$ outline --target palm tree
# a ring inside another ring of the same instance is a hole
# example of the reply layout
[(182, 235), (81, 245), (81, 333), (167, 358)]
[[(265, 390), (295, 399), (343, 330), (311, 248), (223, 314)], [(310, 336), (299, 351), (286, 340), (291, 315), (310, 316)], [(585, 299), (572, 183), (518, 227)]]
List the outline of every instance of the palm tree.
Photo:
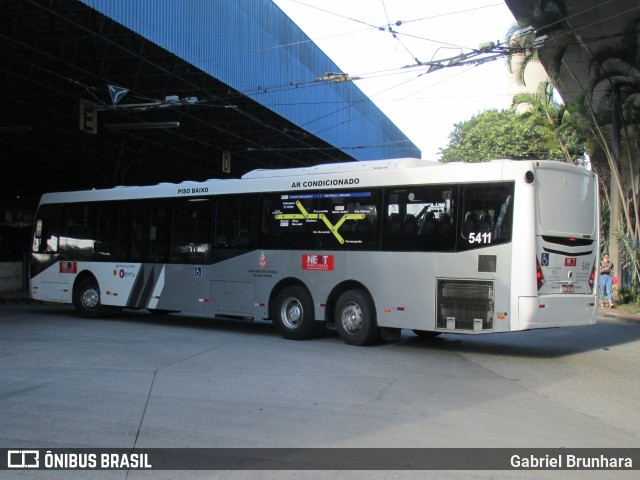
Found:
[(587, 142), (584, 130), (569, 112), (566, 106), (554, 100), (554, 86), (549, 80), (539, 83), (536, 93), (523, 93), (513, 96), (513, 106), (525, 105), (530, 108), (522, 115), (530, 118), (541, 137), (545, 139), (550, 150), (559, 147), (566, 162), (574, 164), (584, 157)]
[[(638, 138), (640, 121), (640, 16), (629, 22), (622, 33), (621, 39), (607, 44), (593, 52), (590, 64), (590, 69), (593, 79), (590, 86), (590, 101), (594, 123), (602, 125), (612, 124), (611, 148), (605, 148), (613, 174), (620, 178), (618, 184), (623, 204), (623, 211), (625, 215), (629, 232), (636, 238), (640, 232), (640, 221), (638, 173), (640, 166), (640, 147)], [(604, 134), (600, 134), (600, 138), (604, 141)], [(605, 147), (609, 142), (602, 141)]]
[[(640, 169), (640, 17), (631, 21), (622, 33), (621, 40), (609, 43), (593, 52), (590, 67), (593, 80), (588, 89), (583, 89), (583, 98), (566, 107), (574, 112), (582, 114), (583, 122), (592, 133), (593, 142), (599, 144), (606, 157), (610, 172), (611, 186), (610, 209), (612, 226), (619, 223), (617, 212), (621, 210), (625, 218), (624, 226), (633, 239), (637, 239), (640, 232), (640, 178), (637, 173)], [(516, 70), (517, 77), (524, 81), (524, 70), (530, 62), (538, 60), (539, 48), (545, 48), (546, 68), (553, 82), (557, 84), (563, 57), (573, 35), (569, 34), (571, 30), (564, 20), (566, 12), (560, 0), (542, 1), (527, 20), (511, 30), (507, 40), (516, 53), (520, 52), (520, 70)], [(551, 35), (544, 45), (536, 45), (537, 38), (542, 34)], [(612, 246), (617, 243), (613, 234), (610, 239)], [(575, 115), (576, 120), (580, 120), (580, 115)], [(532, 28), (523, 30), (529, 24)], [(582, 88), (575, 77), (576, 84)]]
[[(640, 280), (640, 256), (638, 248), (640, 229), (640, 184), (638, 174), (640, 170), (640, 148), (639, 144), (640, 126), (640, 16), (630, 21), (622, 32), (620, 40), (607, 43), (593, 52), (590, 67), (592, 78), (589, 101), (596, 126), (601, 118), (602, 125), (611, 125), (611, 148), (606, 144), (602, 127), (598, 129), (599, 136), (607, 154), (612, 174), (618, 188), (622, 212), (626, 221), (622, 223), (618, 229), (617, 241), (622, 247), (621, 267), (626, 265), (632, 276), (632, 289), (639, 290)], [(618, 223), (618, 218), (611, 218), (611, 225)], [(616, 211), (615, 205), (611, 205), (612, 212)]]

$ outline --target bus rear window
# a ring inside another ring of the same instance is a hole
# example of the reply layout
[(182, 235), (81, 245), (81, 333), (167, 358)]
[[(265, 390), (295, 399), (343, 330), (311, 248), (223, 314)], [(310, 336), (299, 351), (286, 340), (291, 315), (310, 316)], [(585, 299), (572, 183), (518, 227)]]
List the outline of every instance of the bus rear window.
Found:
[(596, 234), (596, 190), (595, 179), (588, 171), (564, 172), (559, 176), (557, 171), (550, 169), (538, 168), (535, 173), (535, 181), (540, 234), (559, 237), (592, 236)]

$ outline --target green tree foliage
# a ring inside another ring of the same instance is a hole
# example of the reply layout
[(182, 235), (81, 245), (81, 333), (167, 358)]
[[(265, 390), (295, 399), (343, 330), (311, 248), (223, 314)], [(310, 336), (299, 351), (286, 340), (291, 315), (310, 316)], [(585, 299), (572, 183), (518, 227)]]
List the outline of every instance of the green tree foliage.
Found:
[[(600, 175), (602, 197), (606, 202), (602, 218), (609, 221), (603, 228), (605, 250), (620, 252), (620, 257), (614, 259), (632, 280), (627, 288), (635, 300), (640, 302), (640, 45), (640, 17), (632, 17), (621, 33), (610, 40), (587, 46), (571, 27), (564, 0), (539, 0), (531, 4), (530, 13), (509, 31), (506, 42), (514, 48), (508, 66), (524, 84), (524, 71), (529, 63), (539, 61), (539, 53), (544, 50), (545, 67), (554, 85), (559, 85), (562, 78), (559, 74), (567, 52), (581, 53), (582, 60), (587, 62), (590, 75), (589, 85), (582, 86), (570, 68), (564, 68), (565, 75), (582, 90), (582, 96), (568, 105), (561, 117), (548, 116), (547, 127), (557, 125), (560, 130), (571, 129), (586, 137), (585, 148), (591, 155), (591, 169)], [(566, 122), (566, 112), (571, 112), (570, 121)]]
[[(621, 39), (607, 43), (593, 52), (590, 64), (591, 83), (586, 100), (592, 117), (596, 136), (607, 156), (609, 166), (620, 193), (623, 214), (626, 222), (624, 226), (630, 236), (640, 238), (640, 187), (639, 183), (640, 155), (640, 16), (632, 19), (623, 30)], [(617, 142), (616, 135), (611, 139), (607, 137), (603, 127), (608, 124), (614, 124), (614, 118), (618, 126), (612, 130), (620, 130), (621, 147), (618, 155), (614, 155), (614, 146)], [(611, 148), (607, 145), (611, 141)]]
[(519, 114), (514, 108), (501, 110), (492, 109), (476, 115), (470, 119), (456, 124), (449, 138), (449, 145), (440, 151), (442, 162), (462, 161), (467, 162), (480, 162), (503, 158), (519, 160), (536, 159), (566, 160), (565, 149), (571, 152), (574, 159), (581, 157), (584, 153), (584, 141), (572, 132), (566, 135), (563, 143), (550, 136), (547, 128), (542, 128), (548, 121), (544, 111), (539, 111), (534, 108)]
[(544, 142), (550, 151), (560, 148), (566, 162), (574, 164), (581, 164), (585, 154), (589, 152), (588, 141), (590, 130), (584, 126), (583, 119), (580, 114), (554, 100), (554, 88), (551, 82), (543, 81), (538, 86), (536, 93), (523, 93), (514, 96), (513, 106), (522, 106), (526, 108), (522, 115), (529, 120), (540, 137), (540, 141)]

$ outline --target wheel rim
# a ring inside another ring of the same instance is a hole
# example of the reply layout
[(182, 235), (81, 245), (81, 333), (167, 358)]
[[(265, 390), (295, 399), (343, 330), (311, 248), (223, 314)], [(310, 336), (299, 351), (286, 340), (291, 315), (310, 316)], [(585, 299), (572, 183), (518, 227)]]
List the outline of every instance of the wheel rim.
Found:
[(100, 298), (100, 294), (98, 288), (93, 286), (91, 286), (84, 289), (81, 296), (81, 301), (83, 306), (87, 309), (94, 309), (99, 306)]
[(341, 319), (341, 323), (343, 327), (348, 333), (353, 334), (357, 333), (361, 329), (363, 321), (363, 314), (361, 309), (359, 305), (355, 303), (350, 303), (346, 305), (342, 312)]
[(303, 314), (303, 307), (301, 303), (298, 299), (292, 298), (288, 298), (283, 304), (281, 310), (281, 316), (283, 323), (287, 328), (294, 329), (298, 327), (302, 324)]

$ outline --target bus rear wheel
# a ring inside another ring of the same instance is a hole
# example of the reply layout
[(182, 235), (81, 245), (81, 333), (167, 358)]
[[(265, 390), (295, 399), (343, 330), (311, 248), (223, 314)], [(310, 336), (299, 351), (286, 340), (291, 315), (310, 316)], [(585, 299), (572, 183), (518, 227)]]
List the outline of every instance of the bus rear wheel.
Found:
[(91, 277), (86, 277), (78, 282), (74, 288), (73, 295), (73, 303), (76, 310), (79, 314), (86, 317), (93, 318), (100, 316), (104, 311), (104, 307), (101, 303), (100, 296), (100, 290), (96, 280)]
[(369, 294), (363, 289), (348, 290), (340, 296), (336, 304), (335, 315), (335, 321), (336, 329), (344, 342), (351, 345), (362, 346), (374, 344), (380, 342), (380, 330), (377, 325), (375, 315), (375, 308)]
[(279, 292), (274, 301), (272, 312), (272, 317), (281, 333), (284, 338), (296, 340), (300, 340), (312, 338), (319, 335), (324, 327), (324, 323), (314, 319), (314, 313), (313, 302), (310, 296), (305, 289), (299, 286), (288, 286)]

